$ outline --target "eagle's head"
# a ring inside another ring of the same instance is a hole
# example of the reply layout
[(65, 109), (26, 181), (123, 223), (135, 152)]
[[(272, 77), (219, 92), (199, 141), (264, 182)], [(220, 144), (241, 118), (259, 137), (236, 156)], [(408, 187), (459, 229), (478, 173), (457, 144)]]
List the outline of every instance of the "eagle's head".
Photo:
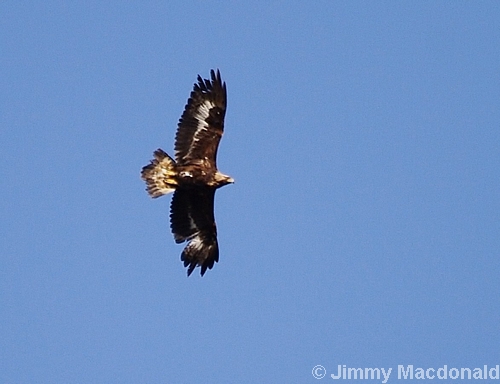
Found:
[(221, 173), (217, 171), (214, 176), (214, 181), (217, 188), (221, 187), (225, 185), (234, 183), (234, 179), (227, 175)]

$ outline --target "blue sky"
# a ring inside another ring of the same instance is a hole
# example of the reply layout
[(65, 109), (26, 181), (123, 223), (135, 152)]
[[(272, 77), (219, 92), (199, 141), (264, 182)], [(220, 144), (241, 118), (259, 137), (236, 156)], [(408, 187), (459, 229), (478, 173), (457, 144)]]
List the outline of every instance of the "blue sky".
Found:
[[(500, 365), (500, 201), (500, 3), (436, 1), (142, 2), (4, 2), (0, 6), (0, 127), (1, 156), (0, 223), (0, 383), (257, 383), (317, 383), (310, 370), (321, 364), (330, 376), (339, 366), (394, 368), (411, 364), (417, 367), (476, 367)], [(220, 262), (201, 279), (197, 269), (189, 279), (179, 259), (183, 247), (174, 243), (168, 223), (170, 196), (153, 201), (146, 194), (139, 172), (159, 146), (172, 154), (176, 125), (197, 75), (208, 76), (211, 68), (219, 68), (228, 88), (227, 128), (219, 149), (218, 167), (237, 181), (217, 192), (215, 212), (219, 230)]]

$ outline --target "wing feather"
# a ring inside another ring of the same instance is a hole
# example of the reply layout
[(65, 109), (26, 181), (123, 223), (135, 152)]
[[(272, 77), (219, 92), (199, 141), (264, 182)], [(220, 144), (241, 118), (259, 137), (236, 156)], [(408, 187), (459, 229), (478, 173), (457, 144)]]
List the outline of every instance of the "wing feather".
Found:
[(215, 171), (216, 167), (216, 161), (217, 149), (224, 130), (224, 120), (227, 102), (227, 92), (225, 82), (222, 82), (219, 70), (215, 71), (211, 69), (211, 80), (203, 79), (198, 75), (198, 82), (194, 86), (179, 122), (175, 142), (175, 155), (177, 163), (181, 165), (208, 163)]
[(181, 258), (185, 267), (188, 267), (188, 276), (192, 273), (196, 266), (201, 266), (201, 275), (203, 276), (207, 269), (212, 269), (215, 262), (218, 262), (219, 254), (216, 225), (214, 215), (214, 204), (215, 190), (211, 188), (197, 187), (198, 188), (182, 189), (180, 188), (175, 191), (171, 204), (170, 215), (172, 232), (177, 243), (181, 243), (185, 241), (189, 242), (182, 253)]

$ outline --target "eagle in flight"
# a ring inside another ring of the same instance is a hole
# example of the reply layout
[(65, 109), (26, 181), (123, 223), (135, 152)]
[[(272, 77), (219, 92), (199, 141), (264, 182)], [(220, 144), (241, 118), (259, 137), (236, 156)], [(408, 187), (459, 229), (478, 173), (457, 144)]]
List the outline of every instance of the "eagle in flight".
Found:
[(232, 178), (219, 172), (216, 163), (217, 149), (223, 133), (227, 94), (225, 82), (222, 82), (219, 70), (211, 70), (211, 80), (203, 79), (199, 75), (191, 93), (179, 122), (175, 139), (175, 160), (160, 148), (154, 152), (154, 159), (142, 169), (141, 176), (146, 183), (146, 190), (153, 199), (174, 191), (170, 209), (170, 225), (176, 243), (189, 242), (180, 255), (189, 276), (197, 266), (201, 266), (201, 276), (219, 260), (219, 252), (214, 214), (214, 199), (216, 189), (234, 182)]

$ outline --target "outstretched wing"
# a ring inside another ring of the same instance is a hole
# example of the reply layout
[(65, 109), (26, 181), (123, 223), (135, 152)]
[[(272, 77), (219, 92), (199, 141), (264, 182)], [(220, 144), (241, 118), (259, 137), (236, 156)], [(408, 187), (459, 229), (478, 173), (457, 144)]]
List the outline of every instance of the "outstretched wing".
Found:
[(171, 204), (170, 212), (171, 228), (173, 234), (176, 242), (180, 243), (188, 240), (189, 242), (183, 251), (181, 257), (185, 267), (188, 267), (188, 276), (192, 273), (196, 266), (201, 266), (201, 275), (203, 276), (207, 269), (212, 269), (213, 265), (219, 260), (219, 254), (216, 225), (214, 217), (214, 204), (215, 188), (198, 187), (189, 189), (179, 188), (175, 191)]
[(177, 163), (181, 165), (205, 163), (204, 166), (216, 169), (216, 158), (217, 150), (224, 128), (224, 120), (227, 102), (226, 101), (227, 95), (225, 82), (222, 82), (219, 70), (215, 72), (211, 69), (211, 80), (203, 79), (198, 75), (198, 83), (194, 85), (193, 89), (178, 124), (175, 142), (175, 155)]

